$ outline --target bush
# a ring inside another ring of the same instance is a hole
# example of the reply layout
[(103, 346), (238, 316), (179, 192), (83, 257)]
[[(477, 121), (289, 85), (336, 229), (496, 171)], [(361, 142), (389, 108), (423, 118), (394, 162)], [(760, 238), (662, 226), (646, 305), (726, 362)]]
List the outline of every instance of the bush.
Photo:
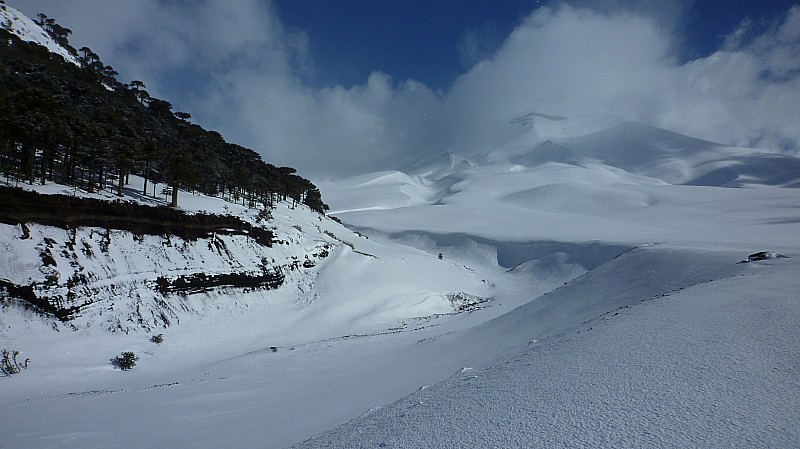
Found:
[(262, 221), (270, 221), (273, 219), (272, 210), (269, 208), (264, 207), (266, 208), (261, 209), (258, 214), (256, 218), (256, 222), (259, 223)]
[(18, 362), (17, 358), (20, 353), (19, 349), (11, 351), (4, 349), (0, 355), (0, 372), (5, 376), (10, 376), (18, 373), (27, 368), (30, 360), (26, 358), (22, 365)]
[(160, 344), (163, 342), (164, 338), (163, 334), (159, 334), (151, 337), (150, 341), (156, 344)]
[(112, 360), (112, 365), (117, 368), (121, 370), (129, 370), (133, 368), (138, 360), (138, 356), (132, 352), (128, 351), (127, 352), (123, 352), (118, 356), (114, 357)]

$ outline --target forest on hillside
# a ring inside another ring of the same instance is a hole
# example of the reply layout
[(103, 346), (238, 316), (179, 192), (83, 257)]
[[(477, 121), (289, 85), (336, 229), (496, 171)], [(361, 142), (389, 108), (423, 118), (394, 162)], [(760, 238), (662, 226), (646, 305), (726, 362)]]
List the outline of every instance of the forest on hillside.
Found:
[[(271, 207), (276, 200), (289, 200), (305, 204), (321, 214), (327, 209), (316, 186), (289, 167), (277, 167), (262, 160), (260, 155), (251, 149), (225, 141), (220, 134), (190, 123), (190, 113), (175, 111), (170, 103), (148, 95), (144, 82), (137, 80), (121, 84), (113, 67), (103, 64), (98, 55), (85, 46), (77, 50), (69, 44), (68, 37), (72, 32), (44, 14), (39, 14), (37, 24), (79, 61), (79, 66), (37, 44), (25, 42), (8, 30), (13, 23), (3, 23), (0, 29), (0, 171), (8, 182), (44, 183), (53, 182), (73, 186), (90, 192), (110, 188), (123, 197), (128, 175), (135, 174), (145, 178), (143, 195), (171, 194), (172, 206), (178, 206), (178, 189), (219, 196), (253, 207)], [(168, 192), (154, 192), (155, 183), (168, 184)]]

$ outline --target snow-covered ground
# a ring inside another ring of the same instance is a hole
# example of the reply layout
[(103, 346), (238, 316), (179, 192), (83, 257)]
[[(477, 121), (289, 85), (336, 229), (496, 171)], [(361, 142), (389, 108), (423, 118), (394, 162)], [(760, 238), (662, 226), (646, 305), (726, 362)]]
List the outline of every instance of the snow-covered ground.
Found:
[[(447, 154), (404, 172), (374, 174), (323, 186), (336, 215), (367, 234), (377, 234), (478, 265), (502, 266), (524, 286), (524, 279), (538, 286), (546, 274), (577, 278), (497, 318), (458, 333), (461, 351), (489, 352), (498, 358), (485, 364), (466, 364), (446, 381), (424, 389), (304, 443), (311, 447), (648, 447), (679, 446), (716, 447), (794, 447), (800, 443), (800, 402), (797, 330), (800, 316), (798, 285), (798, 159), (751, 149), (728, 147), (604, 116), (555, 119), (533, 114), (515, 121), (522, 129), (512, 130), (489, 153)], [(739, 264), (749, 253), (770, 249), (787, 257)]]
[[(31, 361), (27, 371), (1, 380), (5, 408), (0, 415), (15, 420), (11, 415), (44, 418), (19, 421), (14, 430), (3, 433), (0, 444), (16, 447), (72, 447), (145, 446), (183, 446), (192, 426), (176, 425), (172, 438), (163, 426), (168, 415), (187, 425), (185, 413), (197, 414), (199, 404), (187, 399), (199, 397), (195, 385), (211, 385), (220, 407), (226, 402), (224, 389), (239, 391), (228, 398), (249, 396), (253, 402), (231, 414), (231, 431), (251, 406), (269, 406), (252, 419), (274, 421), (275, 426), (242, 433), (249, 447), (261, 438), (268, 445), (294, 443), (360, 413), (362, 408), (390, 401), (411, 390), (405, 382), (379, 393), (371, 390), (365, 399), (347, 402), (359, 385), (346, 375), (346, 385), (330, 395), (326, 405), (342, 404), (340, 413), (328, 408), (308, 425), (297, 425), (315, 397), (336, 386), (326, 380), (335, 366), (344, 373), (354, 361), (331, 349), (357, 341), (352, 357), (373, 357), (386, 351), (365, 343), (402, 332), (421, 333), (447, 322), (457, 313), (466, 314), (491, 301), (492, 287), (478, 272), (409, 246), (365, 238), (302, 206), (280, 202), (265, 225), (274, 231), (276, 243), (271, 249), (254, 243), (246, 236), (219, 236), (192, 241), (92, 228), (71, 231), (29, 223), (27, 239), (20, 226), (0, 225), (2, 252), (0, 278), (21, 285), (57, 282), (49, 291), (62, 292), (77, 272), (89, 280), (84, 289), (91, 303), (67, 323), (33, 314), (16, 302), (3, 302), (0, 318), (0, 341), (3, 349), (18, 350)], [(185, 296), (174, 294), (163, 297), (155, 290), (154, 278), (197, 272), (208, 274), (259, 271), (264, 258), (286, 275), (285, 284), (275, 290), (221, 289)], [(259, 211), (214, 198), (180, 192), (182, 210), (232, 214), (253, 223)], [(132, 422), (103, 406), (88, 405), (80, 414), (58, 412), (59, 403), (74, 408), (73, 398), (89, 397), (114, 403), (131, 390), (146, 402), (116, 410), (141, 410)], [(44, 193), (76, 194), (96, 198), (117, 199), (109, 192), (90, 194), (57, 185), (21, 186)], [(175, 414), (165, 415), (168, 406), (139, 393), (152, 390), (153, 394), (183, 390)], [(123, 351), (134, 351), (140, 358), (135, 370), (124, 372), (114, 369), (109, 360)], [(132, 176), (126, 200), (158, 205), (164, 200), (138, 195), (142, 180)], [(207, 444), (218, 448), (231, 435), (222, 431), (219, 440), (207, 439)], [(45, 266), (39, 255), (46, 247), (55, 264)], [(214, 424), (197, 418), (196, 423), (206, 429), (215, 429)], [(154, 432), (141, 432), (141, 425), (151, 420)], [(151, 335), (164, 334), (163, 344), (150, 342)], [(217, 412), (201, 413), (218, 421)], [(315, 264), (309, 268), (302, 264), (307, 258)], [(189, 386), (189, 390), (173, 389), (178, 385)], [(324, 249), (327, 256), (314, 256)], [(223, 251), (214, 240), (223, 241)], [(128, 439), (115, 439), (128, 433)]]
[[(321, 186), (334, 214), (361, 233), (356, 233), (303, 208), (280, 204), (273, 214), (277, 238), (291, 242), (269, 258), (301, 258), (322, 244), (331, 245), (330, 255), (277, 290), (217, 292), (185, 301), (177, 326), (112, 333), (98, 326), (55, 326), (19, 309), (3, 309), (3, 345), (31, 358), (30, 369), (0, 381), (2, 392), (0, 445), (15, 447), (280, 447), (304, 441), (312, 447), (663, 446), (798, 446), (798, 431), (798, 282), (800, 190), (769, 181), (775, 176), (753, 176), (754, 169), (778, 156), (720, 146), (633, 125), (634, 139), (650, 143), (649, 157), (674, 167), (636, 161), (631, 148), (601, 160), (602, 149), (581, 151), (592, 139), (580, 137), (621, 126), (613, 120), (577, 120), (571, 132), (568, 118), (551, 124), (546, 117), (532, 116), (518, 122), (520, 131), (487, 154), (443, 155), (404, 171), (370, 174)], [(225, 211), (252, 220), (257, 212), (215, 199), (181, 193), (181, 205), (188, 210)], [(706, 173), (730, 166), (737, 175), (736, 188), (692, 184)], [(126, 372), (113, 369), (108, 359), (127, 349), (139, 354), (138, 366)], [(792, 180), (793, 158), (782, 162), (785, 173), (770, 165), (773, 175)], [(740, 264), (758, 250), (786, 256)], [(571, 157), (555, 162), (550, 150), (556, 144), (568, 149)], [(544, 124), (557, 127), (558, 140), (544, 134)], [(155, 333), (165, 334), (159, 346), (148, 340)], [(3, 243), (15, 247), (12, 226)], [(626, 134), (616, 128), (622, 146)]]
[[(332, 431), (305, 442), (301, 447), (362, 448), (387, 447), (408, 448), (443, 447), (567, 447), (797, 447), (800, 437), (798, 424), (800, 339), (800, 314), (798, 264), (787, 258), (731, 270), (728, 277), (708, 280), (610, 312), (542, 340), (533, 340), (517, 354), (505, 356), (479, 368), (465, 367), (443, 382), (421, 390), (387, 406), (376, 409)], [(556, 292), (559, 301), (569, 301), (576, 294), (591, 296), (593, 291)], [(518, 311), (535, 323), (537, 317), (525, 306)]]
[(14, 8), (8, 5), (2, 4), (0, 7), (0, 23), (3, 28), (8, 30), (22, 39), (23, 41), (35, 43), (46, 47), (50, 52), (58, 54), (62, 56), (69, 62), (78, 65), (78, 60), (65, 49), (59, 45), (38, 25), (32, 20)]

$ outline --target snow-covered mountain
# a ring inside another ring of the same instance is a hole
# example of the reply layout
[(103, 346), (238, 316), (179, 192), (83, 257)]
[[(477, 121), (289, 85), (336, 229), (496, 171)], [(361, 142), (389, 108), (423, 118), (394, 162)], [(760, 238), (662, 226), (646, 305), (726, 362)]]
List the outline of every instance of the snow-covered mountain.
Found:
[[(761, 159), (757, 150), (731, 149), (639, 125), (620, 122), (589, 126), (585, 117), (575, 133), (569, 130), (569, 119), (545, 119), (561, 137), (533, 136), (533, 123), (520, 124), (521, 133), (482, 155), (445, 154), (416, 164), (409, 170), (369, 174), (321, 186), (334, 213), (358, 233), (305, 209), (281, 204), (274, 213), (275, 248), (253, 248), (246, 237), (220, 237), (234, 257), (217, 252), (212, 241), (184, 242), (153, 237), (136, 244), (133, 238), (111, 234), (115, 253), (88, 264), (117, 268), (140, 258), (145, 271), (186, 270), (186, 263), (226, 269), (241, 257), (237, 271), (259, 271), (258, 260), (265, 255), (287, 274), (287, 282), (277, 289), (249, 291), (233, 288), (165, 298), (180, 321), (167, 328), (139, 328), (127, 334), (104, 329), (130, 290), (112, 300), (115, 306), (77, 317), (77, 332), (8, 306), (2, 314), (4, 341), (33, 361), (27, 372), (3, 380), (14, 386), (0, 415), (11, 431), (2, 442), (32, 448), (45, 438), (51, 447), (181, 446), (282, 446), (298, 442), (360, 416), (349, 424), (305, 442), (310, 447), (430, 446), (443, 444), (439, 430), (460, 444), (579, 445), (602, 439), (616, 446), (748, 441), (756, 445), (794, 445), (800, 438), (796, 432), (770, 433), (770, 425), (792, 428), (793, 414), (752, 407), (746, 397), (758, 397), (784, 411), (800, 405), (797, 393), (783, 388), (798, 371), (771, 369), (791, 359), (795, 345), (785, 338), (800, 316), (796, 301), (798, 189), (769, 185), (770, 176), (751, 177), (738, 188), (691, 184), (710, 159), (753, 173), (739, 161)], [(32, 265), (28, 277), (47, 278), (36, 270), (40, 252), (59, 231), (30, 227), (39, 243), (20, 242), (21, 228), (6, 227), (13, 249), (22, 244)], [(184, 195), (187, 210), (225, 211), (253, 221), (256, 212), (217, 199)], [(114, 371), (107, 358), (129, 349), (141, 357), (131, 372)], [(546, 140), (570, 149), (570, 160), (533, 159)], [(100, 245), (105, 230), (84, 230), (79, 237), (93, 247)], [(467, 409), (482, 431), (471, 433), (453, 407)], [(648, 144), (648, 157), (621, 148), (636, 140)], [(767, 260), (739, 264), (748, 254), (768, 249)], [(604, 153), (591, 135), (618, 135), (619, 143), (609, 138)], [(636, 404), (649, 397), (648, 406), (618, 411), (619, 404)], [(685, 415), (711, 418), (673, 427)], [(308, 257), (314, 267), (285, 268)], [(671, 163), (669, 171), (647, 161), (647, 157)], [(540, 413), (554, 413), (571, 419), (542, 420)], [(165, 335), (160, 346), (148, 341), (155, 332)], [(723, 381), (690, 374), (714, 371)], [(138, 286), (159, 298), (146, 281)], [(668, 380), (670, 395), (659, 395)], [(753, 418), (742, 428), (742, 413)], [(679, 368), (688, 359), (694, 371)], [(769, 339), (778, 350), (765, 351)]]
[[(0, 299), (0, 349), (17, 350), (30, 361), (26, 370), (0, 380), (2, 447), (280, 447), (298, 443), (310, 447), (403, 447), (748, 446), (797, 447), (800, 443), (798, 376), (798, 222), (798, 160), (783, 155), (720, 145), (604, 115), (565, 117), (535, 112), (511, 119), (502, 118), (479, 146), (450, 147), (451, 152), (397, 165), (396, 169), (319, 185), (340, 223), (301, 206), (279, 202), (271, 217), (223, 199), (180, 192), (183, 212), (230, 215), (247, 224), (250, 232), (222, 232), (188, 238), (87, 226), (67, 229), (40, 224), (0, 224), (0, 278), (6, 287)], [(22, 289), (69, 313), (66, 320), (34, 310), (12, 295)], [(112, 202), (116, 196), (50, 185), (28, 187), (44, 194), (81, 195)], [(142, 180), (132, 175), (126, 201), (159, 206), (161, 199), (139, 196)], [(140, 357), (131, 371), (115, 370), (109, 359), (127, 350)], [(269, 242), (254, 238), (253, 227), (271, 235)], [(4, 20), (17, 12), (6, 6)]]
[(735, 187), (753, 185), (780, 185), (800, 188), (800, 158), (746, 148), (731, 147), (697, 139), (633, 122), (623, 122), (609, 128), (586, 134), (543, 142), (531, 150), (517, 156), (511, 161), (527, 166), (536, 166), (546, 162), (558, 162), (576, 165), (596, 163), (622, 169), (630, 173), (656, 178), (671, 184)]
[[(305, 442), (301, 447), (447, 447), (454, 441), (469, 447), (681, 446), (796, 445), (800, 440), (798, 432), (776, 433), (771, 429), (793, 427), (798, 418), (789, 411), (800, 406), (800, 395), (789, 386), (798, 368), (778, 369), (798, 357), (791, 329), (800, 323), (796, 273), (800, 160), (780, 154), (730, 147), (603, 115), (568, 118), (533, 113), (510, 121), (499, 139), (483, 151), (441, 155), (398, 172), (369, 174), (323, 186), (335, 215), (368, 235), (381, 235), (478, 266), (503, 268), (510, 277), (498, 282), (521, 289), (496, 294), (500, 301), (519, 296), (536, 299), (458, 335), (460, 350), (476, 349), (465, 366), (442, 383), (424, 389)], [(766, 249), (779, 252), (765, 252), (766, 260), (740, 264), (747, 254)], [(476, 354), (485, 350), (502, 356), (486, 363)]]
[(572, 118), (531, 116), (514, 120), (506, 136), (490, 151), (470, 155), (444, 154), (409, 169), (388, 174), (383, 172), (322, 185), (335, 214), (351, 225), (393, 234), (418, 230), (439, 235), (471, 235), (496, 241), (599, 241), (632, 244), (655, 241), (738, 242), (743, 226), (761, 226), (740, 213), (744, 207), (778, 227), (781, 242), (794, 233), (785, 209), (774, 207), (776, 203), (791, 204), (798, 190), (774, 187), (798, 187), (800, 180), (800, 158), (751, 149), (726, 146), (603, 115)]

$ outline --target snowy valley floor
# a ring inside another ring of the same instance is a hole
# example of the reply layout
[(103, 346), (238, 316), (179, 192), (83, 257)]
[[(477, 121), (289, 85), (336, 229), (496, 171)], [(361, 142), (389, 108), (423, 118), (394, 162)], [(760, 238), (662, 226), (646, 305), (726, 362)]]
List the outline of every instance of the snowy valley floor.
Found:
[(679, 446), (726, 447), (793, 447), (800, 443), (797, 423), (800, 406), (800, 342), (796, 331), (800, 324), (798, 256), (741, 264), (741, 252), (655, 246), (636, 248), (535, 300), (515, 308), (503, 298), (520, 297), (529, 286), (507, 273), (493, 308), (455, 316), (412, 320), (402, 332), (331, 339), (239, 354), (234, 346), (229, 359), (173, 369), (161, 358), (162, 368), (97, 375), (98, 366), (84, 372), (90, 380), (69, 377), (69, 370), (45, 374), (30, 372), (3, 381), (1, 447), (280, 447), (299, 442), (360, 415), (349, 423), (302, 443), (311, 447), (648, 447)]

